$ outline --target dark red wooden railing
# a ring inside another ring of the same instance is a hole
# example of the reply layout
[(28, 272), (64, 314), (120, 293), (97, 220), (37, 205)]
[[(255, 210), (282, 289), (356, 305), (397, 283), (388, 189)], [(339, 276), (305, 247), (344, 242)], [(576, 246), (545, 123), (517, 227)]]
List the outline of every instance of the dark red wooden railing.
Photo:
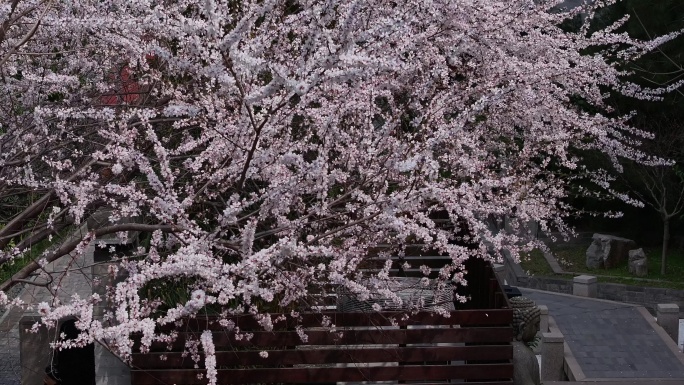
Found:
[[(463, 381), (483, 385), (512, 385), (512, 311), (489, 262), (473, 258), (465, 263), (467, 285), (455, 290), (470, 299), (464, 304), (458, 302), (448, 318), (429, 312), (419, 312), (404, 320), (399, 312), (365, 313), (323, 312), (302, 314), (301, 319), (277, 323), (273, 331), (264, 331), (251, 316), (236, 316), (231, 319), (241, 331), (254, 334), (250, 340), (236, 339), (234, 333), (221, 327), (214, 319), (202, 318), (185, 320), (182, 327), (164, 327), (162, 331), (174, 330), (180, 334), (172, 344), (153, 343), (150, 353), (133, 355), (132, 385), (169, 384), (207, 384), (203, 356), (197, 364), (187, 355), (181, 354), (187, 338), (198, 340), (201, 330), (212, 330), (216, 353), (219, 384), (313, 383), (364, 382), (394, 381), (404, 383), (432, 384)], [(448, 262), (445, 257), (414, 247), (398, 260), (397, 266), (409, 261), (411, 269), (393, 269), (392, 276), (420, 277), (419, 266), (424, 264), (436, 269)], [(325, 314), (336, 327), (335, 333), (320, 327)], [(385, 262), (371, 258), (364, 268), (371, 270)], [(294, 329), (298, 326), (304, 329), (308, 337), (305, 344)], [(265, 359), (259, 354), (264, 351), (269, 354)]]
[[(401, 320), (402, 313), (343, 313), (329, 312), (305, 315), (298, 323), (305, 329), (309, 340), (305, 344), (286, 322), (271, 333), (261, 330), (251, 317), (238, 317), (233, 319), (242, 332), (251, 332), (254, 336), (249, 340), (236, 340), (234, 334), (205, 319), (188, 321), (168, 352), (166, 343), (153, 344), (151, 353), (133, 355), (132, 383), (137, 385), (150, 384), (202, 384), (208, 381), (197, 376), (205, 373), (203, 359), (194, 369), (195, 361), (181, 353), (186, 338), (199, 338), (199, 331), (208, 326), (212, 330), (217, 351), (218, 384), (273, 383), (319, 383), (363, 381), (418, 381), (434, 383), (457, 379), (495, 384), (512, 384), (512, 331), (511, 327), (512, 311), (508, 309), (451, 311), (449, 318), (426, 312), (414, 314), (407, 320)], [(335, 332), (321, 329), (321, 318), (325, 314), (337, 327)], [(265, 359), (259, 355), (264, 350), (269, 354)]]

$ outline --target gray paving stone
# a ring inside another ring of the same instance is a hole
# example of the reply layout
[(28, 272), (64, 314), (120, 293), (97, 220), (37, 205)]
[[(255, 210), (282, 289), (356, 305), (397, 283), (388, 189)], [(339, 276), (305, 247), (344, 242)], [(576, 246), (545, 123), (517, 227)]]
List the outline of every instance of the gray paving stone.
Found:
[(546, 305), (559, 328), (585, 375), (589, 378), (684, 378), (684, 366), (634, 306), (627, 304), (621, 304), (598, 301), (579, 297), (563, 296), (551, 293), (521, 289), (524, 295), (535, 301), (539, 305)]

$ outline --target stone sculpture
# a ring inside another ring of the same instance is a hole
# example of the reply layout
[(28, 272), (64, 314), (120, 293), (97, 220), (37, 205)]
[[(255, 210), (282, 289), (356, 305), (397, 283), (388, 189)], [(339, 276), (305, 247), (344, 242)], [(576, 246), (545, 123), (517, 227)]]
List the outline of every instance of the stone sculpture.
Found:
[(648, 273), (647, 263), (647, 259), (645, 254), (642, 248), (637, 249), (628, 251), (629, 257), (628, 268), (630, 273), (640, 277), (645, 277)]
[(539, 328), (541, 316), (541, 311), (532, 300), (525, 297), (514, 297), (509, 299), (513, 312), (513, 327), (516, 341), (513, 342), (513, 365), (514, 369), (513, 382), (514, 385), (540, 385), (539, 366), (535, 354), (528, 344), (533, 341)]
[(627, 260), (629, 250), (636, 249), (636, 243), (632, 240), (615, 236), (602, 234), (594, 234), (592, 243), (586, 251), (586, 266), (593, 269), (604, 268), (612, 268), (617, 266)]
[(540, 381), (539, 364), (534, 353), (524, 342), (518, 341), (513, 341), (513, 368), (514, 366), (513, 381), (513, 385), (539, 385)]
[(525, 297), (512, 297), (509, 301), (513, 310), (513, 327), (515, 335), (515, 339), (527, 343), (533, 341), (539, 328), (541, 313), (539, 309), (533, 301)]

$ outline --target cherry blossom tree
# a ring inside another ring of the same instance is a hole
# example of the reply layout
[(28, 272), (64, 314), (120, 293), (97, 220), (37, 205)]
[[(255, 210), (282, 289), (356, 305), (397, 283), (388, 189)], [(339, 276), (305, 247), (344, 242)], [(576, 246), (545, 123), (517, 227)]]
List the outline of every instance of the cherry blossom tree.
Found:
[[(629, 202), (629, 197), (613, 190), (611, 182), (622, 158), (645, 164), (662, 163), (637, 149), (647, 134), (630, 126), (630, 116), (616, 116), (604, 103), (608, 90), (641, 99), (656, 99), (668, 89), (645, 89), (622, 80), (618, 62), (637, 58), (676, 36), (672, 34), (649, 41), (638, 41), (615, 31), (625, 20), (600, 31), (590, 31), (589, 19), (604, 2), (567, 11), (552, 11), (559, 1), (508, 0), (394, 1), (265, 0), (103, 1), (14, 0), (0, 6), (1, 114), (0, 199), (17, 199), (18, 208), (0, 231), (1, 260), (8, 261), (24, 253), (26, 245), (51, 235), (59, 226), (78, 225), (100, 207), (111, 209), (110, 222), (48, 251), (18, 272), (3, 288), (26, 278), (45, 264), (86, 249), (106, 235), (140, 231), (143, 246), (120, 257), (128, 277), (112, 289), (113, 310), (103, 321), (92, 318), (92, 306), (103, 298), (81, 298), (67, 304), (40, 304), (43, 320), (48, 326), (66, 315), (76, 315), (82, 334), (78, 343), (107, 339), (123, 358), (130, 357), (130, 333), (141, 332), (143, 349), (156, 339), (155, 325), (167, 324), (211, 306), (220, 314), (251, 313), (268, 329), (276, 321), (264, 314), (273, 310), (297, 311), (330, 284), (345, 287), (362, 299), (385, 283), (390, 263), (378, 273), (363, 275), (358, 268), (379, 244), (393, 244), (383, 255), (400, 252), (409, 243), (419, 243), (450, 256), (452, 263), (440, 269), (438, 281), (463, 285), (463, 262), (469, 258), (497, 258), (496, 250), (522, 251), (536, 245), (518, 233), (491, 232), (485, 219), (514, 213), (513, 226), (537, 220), (543, 229), (572, 233), (563, 219), (574, 211), (566, 199), (570, 188), (597, 189)], [(187, 285), (187, 301), (164, 304), (149, 287), (183, 280)], [(590, 168), (580, 156), (587, 151), (601, 151), (612, 161), (612, 169)], [(587, 22), (579, 32), (562, 31), (561, 22), (583, 13)], [(438, 218), (448, 218), (453, 227), (439, 226)], [(201, 343), (214, 350), (206, 332)], [(29, 189), (37, 199), (21, 196)]]

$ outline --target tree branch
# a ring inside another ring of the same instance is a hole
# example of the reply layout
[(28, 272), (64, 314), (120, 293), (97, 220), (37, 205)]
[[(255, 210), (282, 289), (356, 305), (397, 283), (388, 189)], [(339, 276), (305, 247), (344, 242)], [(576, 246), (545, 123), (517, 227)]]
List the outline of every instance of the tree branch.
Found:
[[(88, 235), (95, 238), (105, 235), (125, 231), (144, 231), (148, 232), (153, 231), (160, 230), (164, 232), (177, 232), (187, 230), (179, 226), (173, 225), (154, 225), (129, 223), (109, 226), (89, 232)], [(28, 278), (34, 271), (41, 268), (37, 261), (34, 260), (17, 272), (7, 281), (0, 284), (0, 290), (5, 291), (21, 280)], [(82, 241), (83, 243), (83, 238), (79, 238), (63, 243), (60, 247), (53, 251), (48, 253), (45, 259), (47, 263), (51, 263), (75, 250)]]

